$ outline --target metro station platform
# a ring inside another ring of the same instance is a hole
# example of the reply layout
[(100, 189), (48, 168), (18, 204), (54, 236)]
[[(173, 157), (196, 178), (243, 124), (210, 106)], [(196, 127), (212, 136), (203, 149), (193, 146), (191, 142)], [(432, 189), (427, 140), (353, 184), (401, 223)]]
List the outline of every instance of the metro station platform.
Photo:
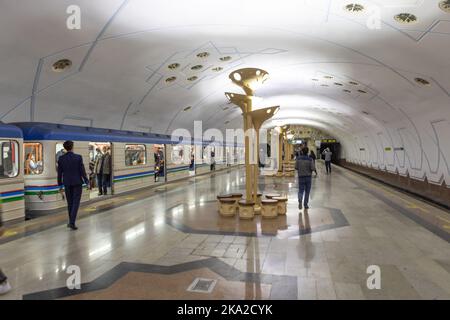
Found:
[[(0, 241), (1, 250), (0, 265), (14, 289), (0, 299), (450, 299), (450, 215), (448, 211), (334, 165), (332, 175), (326, 175), (322, 163), (318, 162), (319, 176), (313, 179), (312, 199), (309, 210), (298, 210), (296, 178), (260, 177), (259, 188), (262, 193), (276, 192), (285, 194), (289, 197), (287, 216), (269, 220), (257, 216), (251, 221), (220, 217), (217, 211), (216, 194), (241, 191), (245, 188), (242, 169), (227, 170), (108, 199), (82, 206), (76, 232), (67, 229), (65, 212), (39, 218), (8, 226), (6, 234)], [(66, 286), (68, 266), (80, 266), (82, 284), (80, 290), (69, 290)], [(381, 271), (381, 290), (370, 290), (367, 286), (367, 267), (377, 265)]]

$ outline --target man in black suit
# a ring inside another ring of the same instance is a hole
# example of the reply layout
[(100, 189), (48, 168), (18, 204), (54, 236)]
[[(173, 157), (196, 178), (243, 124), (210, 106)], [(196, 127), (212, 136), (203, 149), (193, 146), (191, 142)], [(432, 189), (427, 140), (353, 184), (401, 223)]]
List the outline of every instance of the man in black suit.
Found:
[(67, 226), (73, 230), (77, 230), (78, 229), (75, 224), (82, 194), (82, 186), (83, 182), (89, 185), (89, 182), (85, 170), (82, 157), (80, 155), (73, 153), (73, 141), (66, 141), (63, 145), (67, 152), (58, 158), (58, 184), (60, 187), (60, 192), (63, 192), (63, 185), (68, 205), (69, 223)]

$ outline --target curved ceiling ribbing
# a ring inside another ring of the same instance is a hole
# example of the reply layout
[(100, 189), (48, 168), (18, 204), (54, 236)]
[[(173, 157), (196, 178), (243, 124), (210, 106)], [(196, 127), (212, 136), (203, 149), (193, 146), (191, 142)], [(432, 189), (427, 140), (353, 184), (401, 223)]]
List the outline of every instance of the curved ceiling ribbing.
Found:
[[(0, 86), (1, 119), (6, 122), (36, 120), (110, 127), (144, 131), (167, 132), (180, 127), (191, 129), (194, 120), (203, 120), (204, 129), (215, 127), (223, 129), (241, 126), (240, 112), (226, 101), (223, 91), (239, 91), (228, 80), (228, 73), (235, 68), (256, 66), (269, 71), (271, 79), (257, 93), (269, 104), (279, 104), (282, 108), (277, 117), (286, 122), (307, 123), (333, 131), (342, 138), (364, 131), (378, 132), (390, 124), (404, 121), (405, 114), (412, 118), (433, 113), (448, 117), (450, 79), (449, 50), (450, 15), (439, 9), (437, 0), (357, 1), (368, 9), (375, 5), (380, 8), (382, 22), (380, 30), (370, 30), (366, 25), (370, 12), (356, 14), (343, 11), (344, 6), (352, 1), (307, 0), (303, 1), (238, 1), (219, 5), (207, 0), (169, 2), (140, 0), (56, 1), (45, 0), (7, 1), (1, 2), (0, 19)], [(81, 7), (81, 30), (67, 30), (66, 25), (66, 8), (73, 3)], [(417, 14), (418, 22), (412, 25), (399, 25), (392, 17), (401, 11)], [(72, 59), (73, 65), (67, 72), (56, 73), (51, 70), (52, 63), (62, 58)], [(413, 80), (418, 77), (428, 80), (432, 86), (421, 86)], [(179, 70), (167, 69), (169, 63), (180, 63)], [(209, 52), (208, 58), (198, 58), (198, 52)], [(190, 70), (194, 65), (201, 65), (200, 70)], [(220, 61), (225, 56), (231, 57), (230, 61)], [(169, 77), (176, 77), (176, 81), (166, 82)], [(182, 110), (191, 105), (189, 112)]]

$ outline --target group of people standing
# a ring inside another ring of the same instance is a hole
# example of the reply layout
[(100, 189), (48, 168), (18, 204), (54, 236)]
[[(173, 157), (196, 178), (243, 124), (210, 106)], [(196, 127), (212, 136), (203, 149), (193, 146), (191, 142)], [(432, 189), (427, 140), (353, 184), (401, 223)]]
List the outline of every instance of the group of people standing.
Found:
[(91, 170), (93, 176), (94, 174), (97, 182), (98, 192), (99, 196), (108, 194), (108, 190), (111, 186), (111, 175), (112, 163), (111, 150), (109, 146), (104, 146), (102, 151), (100, 148), (96, 148), (96, 153), (93, 161), (91, 164)]
[[(305, 209), (309, 209), (309, 199), (312, 183), (312, 174), (314, 171), (317, 177), (317, 171), (315, 163), (316, 161), (316, 156), (312, 149), (309, 154), (309, 151), (308, 147), (302, 146), (296, 158), (295, 169), (297, 170), (298, 174), (299, 191), (298, 194), (298, 207), (300, 211), (304, 207)], [(331, 175), (331, 165), (332, 153), (328, 147), (322, 153), (325, 159), (326, 173)]]

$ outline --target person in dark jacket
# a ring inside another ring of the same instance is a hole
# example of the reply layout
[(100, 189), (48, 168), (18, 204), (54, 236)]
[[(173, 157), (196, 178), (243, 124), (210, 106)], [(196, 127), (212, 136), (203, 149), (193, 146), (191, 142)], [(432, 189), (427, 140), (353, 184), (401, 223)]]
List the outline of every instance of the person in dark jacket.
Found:
[[(5, 294), (11, 290), (11, 287), (9, 283), (8, 279), (1, 269), (0, 270), (0, 295), (3, 294)], [(3, 236), (4, 232), (3, 222), (2, 220), (1, 211), (0, 214), (0, 237)]]
[(73, 230), (77, 230), (76, 224), (76, 219), (82, 195), (82, 187), (83, 183), (89, 184), (82, 158), (80, 155), (73, 153), (73, 149), (74, 143), (71, 141), (66, 141), (63, 145), (67, 152), (58, 159), (58, 175), (57, 180), (60, 187), (60, 191), (62, 194), (64, 188), (68, 206), (69, 222), (67, 226)]
[(300, 152), (300, 157), (296, 161), (295, 168), (298, 172), (299, 189), (298, 198), (299, 203), (298, 207), (301, 211), (302, 207), (302, 201), (305, 209), (309, 209), (309, 197), (311, 188), (312, 178), (312, 172), (315, 171), (315, 166), (314, 162), (308, 155), (308, 148), (303, 148)]

